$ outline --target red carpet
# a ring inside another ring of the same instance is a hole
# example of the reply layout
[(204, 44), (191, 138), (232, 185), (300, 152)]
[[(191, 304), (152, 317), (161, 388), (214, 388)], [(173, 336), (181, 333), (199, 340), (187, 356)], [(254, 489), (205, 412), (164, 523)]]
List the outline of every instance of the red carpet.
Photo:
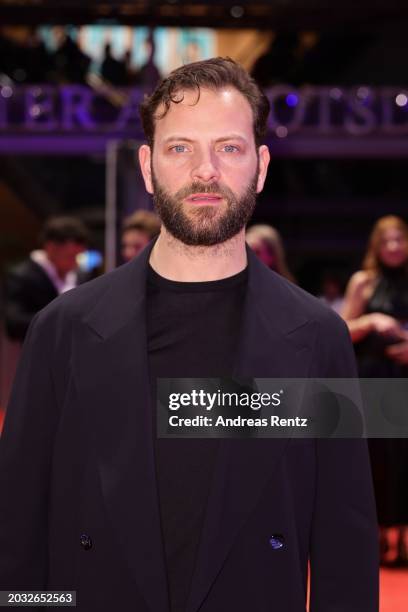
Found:
[[(381, 569), (380, 576), (380, 607), (379, 612), (408, 612), (408, 570), (399, 570)], [(309, 610), (309, 604), (306, 609)]]
[(380, 612), (408, 612), (408, 570), (398, 570), (382, 569), (380, 576)]

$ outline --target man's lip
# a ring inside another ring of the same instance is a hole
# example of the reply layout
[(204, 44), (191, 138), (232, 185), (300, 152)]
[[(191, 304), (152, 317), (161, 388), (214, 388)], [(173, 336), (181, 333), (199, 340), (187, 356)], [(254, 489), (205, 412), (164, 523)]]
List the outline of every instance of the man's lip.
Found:
[(212, 193), (197, 193), (189, 196), (188, 196), (187, 200), (191, 201), (200, 200), (219, 200), (223, 198), (220, 194)]

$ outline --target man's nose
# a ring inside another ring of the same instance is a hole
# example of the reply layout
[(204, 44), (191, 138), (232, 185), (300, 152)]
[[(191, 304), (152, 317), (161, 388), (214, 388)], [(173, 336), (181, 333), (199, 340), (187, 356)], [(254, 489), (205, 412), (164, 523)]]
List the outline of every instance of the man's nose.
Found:
[(214, 181), (219, 179), (220, 175), (218, 167), (217, 162), (212, 153), (208, 152), (210, 153), (200, 154), (198, 157), (194, 166), (192, 170), (192, 180), (200, 180), (204, 182)]

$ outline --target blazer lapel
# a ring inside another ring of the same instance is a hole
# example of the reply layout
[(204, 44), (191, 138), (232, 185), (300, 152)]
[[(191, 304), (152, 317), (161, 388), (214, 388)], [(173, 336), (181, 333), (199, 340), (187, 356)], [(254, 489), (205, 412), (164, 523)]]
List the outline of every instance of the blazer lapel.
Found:
[[(204, 600), (223, 564), (239, 532), (256, 506), (264, 488), (273, 474), (277, 461), (285, 449), (289, 439), (223, 439), (220, 445), (202, 533), (199, 551), (188, 604), (187, 612), (196, 612)], [(286, 303), (281, 295), (282, 289), (280, 280), (261, 263), (247, 246), (248, 266), (248, 289), (243, 312), (240, 338), (233, 378), (246, 381), (256, 378), (280, 378), (307, 377), (310, 362), (311, 322), (301, 313), (288, 313)]]
[(134, 573), (136, 583), (152, 612), (168, 610), (167, 588), (161, 532), (153, 449), (152, 412), (148, 366), (145, 315), (145, 285), (147, 262), (154, 243), (150, 243), (136, 260), (125, 266), (120, 274), (113, 275), (111, 285), (96, 307), (87, 315), (78, 343), (78, 366), (79, 390), (85, 409), (91, 411), (91, 418), (93, 442), (96, 451), (102, 490), (108, 515), (129, 566)]

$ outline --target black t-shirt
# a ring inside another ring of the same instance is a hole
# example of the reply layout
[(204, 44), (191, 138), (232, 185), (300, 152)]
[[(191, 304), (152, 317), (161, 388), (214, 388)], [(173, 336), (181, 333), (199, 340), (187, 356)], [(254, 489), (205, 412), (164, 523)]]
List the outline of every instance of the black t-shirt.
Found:
[(200, 538), (201, 530), (219, 442), (217, 439), (156, 439), (156, 378), (187, 378), (226, 377), (231, 376), (238, 341), (242, 310), (247, 284), (247, 268), (237, 274), (221, 280), (201, 282), (186, 282), (172, 281), (159, 276), (149, 264), (147, 282), (147, 333), (149, 364), (153, 404), (154, 443), (158, 489), (168, 580), (171, 612), (182, 612), (186, 606)]

